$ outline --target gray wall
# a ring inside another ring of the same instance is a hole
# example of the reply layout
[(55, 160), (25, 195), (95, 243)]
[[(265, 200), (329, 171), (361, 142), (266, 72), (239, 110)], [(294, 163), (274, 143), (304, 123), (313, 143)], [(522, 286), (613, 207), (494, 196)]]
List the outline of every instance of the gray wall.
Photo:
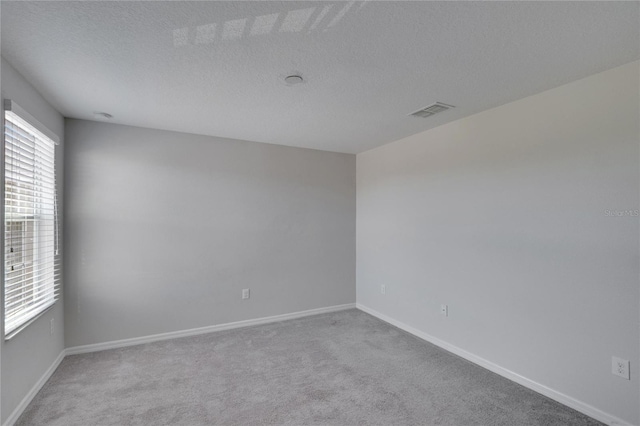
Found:
[[(3, 423), (29, 391), (51, 365), (64, 348), (63, 309), (63, 301), (59, 300), (51, 309), (9, 341), (0, 338), (1, 362), (1, 415)], [(56, 149), (58, 193), (61, 206), (64, 195), (62, 186), (63, 176), (64, 118), (41, 97), (39, 93), (2, 57), (1, 67), (2, 89), (2, 97), (14, 100), (25, 110), (63, 139)], [(0, 303), (0, 322), (4, 320), (4, 303)], [(53, 335), (50, 334), (50, 319), (55, 321), (55, 330)], [(2, 139), (2, 149), (4, 149), (4, 133)], [(0, 331), (4, 329), (2, 324)]]
[[(635, 424), (640, 423), (639, 399), (639, 217), (607, 217), (607, 210), (639, 210), (639, 66), (636, 62), (503, 106), (449, 124), (361, 154), (357, 156), (357, 302), (512, 371)], [(611, 355), (631, 360), (631, 382), (611, 375)], [(439, 315), (440, 304), (449, 304), (450, 317)], [(380, 285), (386, 285), (386, 295), (381, 294)]]
[[(355, 155), (334, 153), (132, 127), (103, 123), (66, 119), (66, 260), (66, 345), (70, 347), (193, 328), (355, 302)], [(242, 288), (251, 288), (251, 299), (241, 300)]]

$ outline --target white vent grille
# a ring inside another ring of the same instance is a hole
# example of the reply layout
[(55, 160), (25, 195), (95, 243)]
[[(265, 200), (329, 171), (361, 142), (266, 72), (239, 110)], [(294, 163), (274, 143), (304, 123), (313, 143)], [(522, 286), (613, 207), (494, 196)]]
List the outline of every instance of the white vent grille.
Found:
[(445, 104), (443, 103), (437, 102), (430, 105), (408, 115), (417, 117), (426, 118), (449, 109), (454, 108), (454, 106)]

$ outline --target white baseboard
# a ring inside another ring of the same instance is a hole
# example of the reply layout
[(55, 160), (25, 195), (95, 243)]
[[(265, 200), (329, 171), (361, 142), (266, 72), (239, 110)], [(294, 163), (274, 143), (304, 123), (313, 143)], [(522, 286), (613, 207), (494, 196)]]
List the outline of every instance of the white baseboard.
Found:
[(66, 349), (66, 355), (80, 354), (105, 350), (137, 345), (147, 343), (214, 332), (259, 325), (315, 315), (340, 311), (355, 308), (355, 303), (346, 304), (314, 309), (286, 314), (234, 322), (191, 329), (120, 340), (72, 347)]
[(53, 374), (60, 364), (66, 355), (66, 351), (63, 349), (51, 365), (25, 396), (4, 423), (4, 426), (13, 426), (18, 419), (36, 395)]
[(356, 307), (360, 310), (369, 314), (398, 328), (435, 345), (499, 375), (537, 392), (573, 409), (604, 423), (613, 426), (633, 426), (623, 420), (583, 402), (529, 379), (455, 346), (378, 312), (361, 304), (357, 303)]

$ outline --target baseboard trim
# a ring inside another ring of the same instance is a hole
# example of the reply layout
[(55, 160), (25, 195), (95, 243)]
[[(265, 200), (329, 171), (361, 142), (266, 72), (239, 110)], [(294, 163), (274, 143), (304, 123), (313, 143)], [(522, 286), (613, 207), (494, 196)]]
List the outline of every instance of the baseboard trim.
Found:
[(356, 308), (356, 303), (350, 303), (348, 304), (338, 305), (285, 314), (240, 321), (178, 331), (145, 336), (140, 337), (79, 346), (71, 347), (66, 349), (66, 354), (71, 355), (87, 353), (143, 344), (159, 341), (204, 334), (213, 332), (233, 329), (253, 326), (288, 320), (321, 314), (334, 312)]
[(66, 350), (63, 349), (51, 365), (34, 385), (21, 401), (4, 423), (4, 426), (13, 426), (33, 399), (44, 385), (49, 379), (58, 367), (66, 355)]
[(571, 408), (606, 424), (613, 426), (632, 426), (631, 424), (612, 415), (567, 395), (520, 375), (449, 343), (430, 335), (359, 303), (356, 303), (356, 308), (394, 326), (430, 343), (495, 373), (552, 399)]

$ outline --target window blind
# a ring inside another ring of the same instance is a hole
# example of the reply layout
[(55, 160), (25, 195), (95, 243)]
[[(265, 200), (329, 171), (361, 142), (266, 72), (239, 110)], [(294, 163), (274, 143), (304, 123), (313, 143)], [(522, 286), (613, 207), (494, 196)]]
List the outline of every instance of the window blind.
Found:
[(58, 297), (59, 287), (58, 224), (55, 173), (55, 142), (15, 112), (6, 110), (5, 114), (4, 183), (5, 198), (4, 211), (4, 277), (5, 311), (4, 326), (5, 340), (24, 328), (41, 313), (54, 304)]

